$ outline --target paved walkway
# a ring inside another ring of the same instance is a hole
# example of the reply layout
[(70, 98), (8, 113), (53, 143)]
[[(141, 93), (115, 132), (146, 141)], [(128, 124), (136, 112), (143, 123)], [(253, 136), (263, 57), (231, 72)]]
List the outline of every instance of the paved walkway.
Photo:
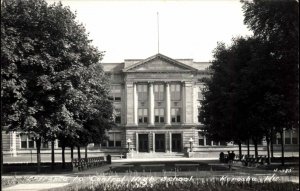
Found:
[(19, 184), (9, 187), (1, 189), (4, 191), (36, 191), (47, 190), (55, 188), (63, 187), (68, 185), (70, 183), (30, 183), (26, 184)]

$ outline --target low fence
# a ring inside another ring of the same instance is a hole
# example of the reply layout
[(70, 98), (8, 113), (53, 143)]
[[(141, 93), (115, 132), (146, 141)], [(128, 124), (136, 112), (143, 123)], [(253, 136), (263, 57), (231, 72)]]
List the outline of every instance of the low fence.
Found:
[(74, 172), (78, 171), (82, 171), (86, 169), (92, 168), (99, 167), (105, 164), (107, 162), (104, 159), (104, 157), (93, 157), (89, 158), (73, 159), (72, 163), (73, 171)]

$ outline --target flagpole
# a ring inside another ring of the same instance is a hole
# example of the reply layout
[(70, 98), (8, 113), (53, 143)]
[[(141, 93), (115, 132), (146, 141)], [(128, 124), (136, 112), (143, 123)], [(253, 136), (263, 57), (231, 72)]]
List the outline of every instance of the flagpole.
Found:
[(159, 12), (157, 12), (157, 44), (158, 54), (159, 52)]

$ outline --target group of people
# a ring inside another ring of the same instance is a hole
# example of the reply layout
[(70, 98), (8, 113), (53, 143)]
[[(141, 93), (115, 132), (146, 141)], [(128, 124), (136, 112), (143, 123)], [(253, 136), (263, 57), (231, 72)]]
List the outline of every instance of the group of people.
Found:
[(220, 154), (220, 159), (219, 157), (220, 161), (220, 162), (224, 162), (231, 163), (234, 161), (235, 155), (234, 151), (228, 151), (228, 153), (225, 158), (225, 155), (222, 151)]
[(220, 162), (227, 163), (228, 163), (228, 166), (230, 170), (232, 169), (232, 165), (235, 158), (235, 154), (234, 151), (228, 151), (228, 153), (225, 158), (225, 155), (222, 151), (220, 154)]

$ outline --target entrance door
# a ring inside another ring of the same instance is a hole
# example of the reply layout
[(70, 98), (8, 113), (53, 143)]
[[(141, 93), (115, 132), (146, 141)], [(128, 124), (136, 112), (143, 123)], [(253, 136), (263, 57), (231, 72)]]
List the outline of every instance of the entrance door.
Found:
[(165, 152), (165, 134), (155, 134), (155, 152)]
[(148, 141), (148, 134), (139, 134), (138, 136), (139, 148), (139, 152), (148, 152), (148, 144), (149, 146)]
[(182, 145), (181, 134), (172, 134), (172, 152), (181, 152)]

